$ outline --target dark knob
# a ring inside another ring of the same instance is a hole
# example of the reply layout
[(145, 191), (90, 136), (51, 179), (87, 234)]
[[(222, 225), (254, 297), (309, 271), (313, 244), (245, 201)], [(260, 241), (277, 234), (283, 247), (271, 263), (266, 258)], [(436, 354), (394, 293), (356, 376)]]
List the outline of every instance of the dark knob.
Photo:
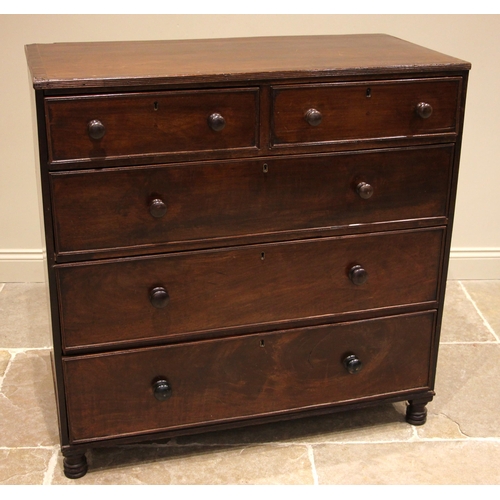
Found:
[(216, 131), (220, 131), (225, 128), (226, 122), (224, 118), (221, 114), (217, 113), (212, 113), (208, 118), (208, 124), (212, 130)]
[(160, 218), (164, 216), (165, 215), (167, 211), (167, 206), (161, 199), (157, 198), (152, 200), (149, 206), (149, 210), (151, 215), (156, 218)]
[(427, 103), (423, 102), (421, 102), (417, 105), (416, 110), (417, 113), (421, 118), (426, 119), (430, 117), (433, 111), (433, 109), (431, 105)]
[(168, 381), (164, 378), (158, 378), (153, 384), (153, 391), (155, 398), (159, 401), (164, 401), (172, 396), (172, 389)]
[(105, 135), (106, 131), (105, 127), (104, 126), (101, 121), (97, 120), (91, 120), (88, 124), (88, 133), (91, 138), (95, 140), (99, 140), (100, 139)]
[(150, 301), (152, 305), (156, 308), (160, 309), (166, 307), (169, 301), (169, 296), (167, 290), (163, 287), (156, 287), (151, 290), (150, 295)]
[(367, 281), (368, 275), (365, 269), (360, 265), (355, 265), (350, 269), (349, 273), (349, 277), (352, 282), (356, 285), (361, 285), (365, 283)]
[(306, 112), (304, 117), (308, 124), (312, 126), (317, 126), (321, 123), (322, 119), (322, 114), (317, 110), (313, 108), (311, 108)]
[(374, 191), (373, 186), (365, 182), (361, 182), (357, 185), (356, 190), (358, 194), (361, 198), (366, 199), (370, 198), (373, 194)]
[(351, 374), (355, 374), (359, 372), (362, 368), (363, 366), (361, 362), (357, 357), (357, 356), (353, 354), (349, 354), (351, 355), (346, 356), (343, 361), (344, 366), (349, 373)]

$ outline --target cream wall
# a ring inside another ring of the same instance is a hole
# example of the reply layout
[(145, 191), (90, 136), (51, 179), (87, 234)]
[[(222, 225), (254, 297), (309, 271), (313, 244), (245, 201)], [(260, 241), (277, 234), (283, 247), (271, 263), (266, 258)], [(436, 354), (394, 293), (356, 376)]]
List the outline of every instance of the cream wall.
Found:
[(282, 35), (364, 33), (387, 33), (472, 62), (472, 71), (470, 75), (450, 273), (450, 277), (461, 279), (500, 279), (500, 166), (498, 141), (500, 130), (500, 15), (465, 16), (453, 15), (244, 15), (227, 16), (215, 15), (112, 15), (108, 16), (80, 15), (0, 15), (0, 22), (2, 75), (0, 79), (0, 281), (43, 281), (42, 257), (35, 172), (35, 159), (29, 84), (24, 52), (24, 44), (73, 41), (201, 38)]

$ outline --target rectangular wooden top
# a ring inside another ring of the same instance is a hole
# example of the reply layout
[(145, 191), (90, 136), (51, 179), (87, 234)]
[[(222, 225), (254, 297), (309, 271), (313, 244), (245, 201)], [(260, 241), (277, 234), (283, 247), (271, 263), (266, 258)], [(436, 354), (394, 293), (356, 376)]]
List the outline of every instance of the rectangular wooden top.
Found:
[(187, 84), (223, 81), (244, 81), (321, 76), (397, 73), (417, 73), (433, 71), (461, 71), (470, 69), (469, 63), (384, 34), (355, 35), (294, 36), (160, 41), (101, 42), (34, 44), (25, 47), (34, 89), (60, 89), (175, 84)]

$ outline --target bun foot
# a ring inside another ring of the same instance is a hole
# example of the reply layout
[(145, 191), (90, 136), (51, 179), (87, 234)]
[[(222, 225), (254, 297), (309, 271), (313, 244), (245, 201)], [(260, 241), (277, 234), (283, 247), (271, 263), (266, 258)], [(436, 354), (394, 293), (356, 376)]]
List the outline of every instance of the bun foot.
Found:
[(407, 407), (406, 416), (406, 420), (409, 424), (413, 425), (418, 426), (425, 424), (427, 417), (427, 411), (426, 404), (427, 406), (427, 401), (424, 402), (410, 401)]
[(63, 452), (64, 458), (63, 464), (65, 476), (70, 479), (75, 479), (83, 477), (88, 471), (87, 461), (86, 457), (84, 453), (73, 453)]

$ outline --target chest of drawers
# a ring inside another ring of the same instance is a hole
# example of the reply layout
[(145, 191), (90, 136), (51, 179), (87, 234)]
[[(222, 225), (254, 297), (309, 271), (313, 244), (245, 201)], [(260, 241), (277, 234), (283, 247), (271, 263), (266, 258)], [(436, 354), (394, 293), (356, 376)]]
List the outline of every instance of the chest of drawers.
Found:
[(407, 421), (415, 425), (425, 423), (427, 403), (432, 400), (449, 252), (469, 64), (384, 34), (142, 42), (39, 44), (25, 47), (33, 84), (39, 143), (41, 208), (47, 253), (47, 272), (54, 346), (53, 362), (65, 474), (75, 479), (87, 473), (86, 450), (95, 447), (267, 422), (393, 401), (408, 400)]

